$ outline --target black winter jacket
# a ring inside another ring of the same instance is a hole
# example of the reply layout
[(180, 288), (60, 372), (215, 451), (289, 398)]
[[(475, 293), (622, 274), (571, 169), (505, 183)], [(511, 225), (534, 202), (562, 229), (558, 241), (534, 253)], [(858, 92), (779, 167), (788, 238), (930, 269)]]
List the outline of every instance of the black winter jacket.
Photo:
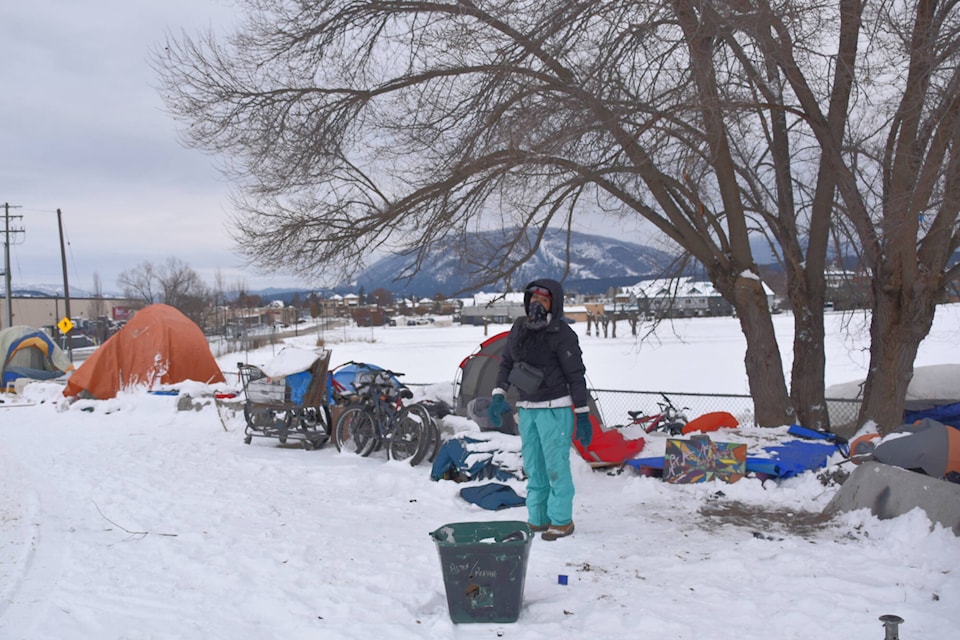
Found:
[(509, 386), (508, 378), (515, 362), (524, 362), (542, 371), (544, 375), (538, 389), (529, 394), (518, 389), (519, 400), (537, 402), (557, 399), (569, 395), (572, 399), (574, 407), (587, 407), (589, 399), (585, 377), (585, 371), (578, 336), (563, 319), (563, 289), (559, 282), (549, 279), (537, 279), (525, 286), (524, 307), (525, 312), (529, 310), (530, 295), (527, 291), (532, 285), (547, 288), (551, 293), (551, 319), (547, 326), (537, 331), (526, 326), (527, 319), (523, 317), (516, 320), (511, 328), (498, 370), (497, 387), (506, 391)]

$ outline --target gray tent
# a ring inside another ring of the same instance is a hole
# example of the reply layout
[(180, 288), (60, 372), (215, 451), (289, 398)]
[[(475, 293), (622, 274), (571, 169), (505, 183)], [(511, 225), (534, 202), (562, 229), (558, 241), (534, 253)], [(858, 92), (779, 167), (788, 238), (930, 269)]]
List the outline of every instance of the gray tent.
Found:
[[(480, 424), (482, 430), (486, 428), (485, 408), (495, 386), (502, 352), (506, 344), (509, 331), (504, 331), (483, 341), (474, 352), (466, 357), (460, 364), (455, 378), (454, 389), (454, 414), (469, 417)], [(508, 403), (514, 408), (518, 396), (516, 389), (510, 388), (506, 390)], [(601, 415), (591, 395), (590, 402), (591, 411), (599, 420)]]
[[(489, 398), (495, 386), (501, 355), (510, 331), (505, 331), (483, 341), (476, 350), (465, 358), (460, 364), (455, 378), (454, 399), (454, 414), (467, 417), (467, 408), (470, 402), (478, 397)], [(508, 389), (507, 398), (512, 407), (518, 398), (515, 390)]]

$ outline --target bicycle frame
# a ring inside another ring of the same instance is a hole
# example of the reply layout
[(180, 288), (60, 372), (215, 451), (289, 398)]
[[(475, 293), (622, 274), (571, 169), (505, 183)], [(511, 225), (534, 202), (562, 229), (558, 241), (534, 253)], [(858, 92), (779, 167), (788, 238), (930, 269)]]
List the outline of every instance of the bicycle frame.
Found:
[(684, 413), (688, 408), (677, 409), (666, 395), (661, 393), (664, 402), (658, 402), (659, 412), (649, 415), (642, 411), (627, 411), (632, 421), (626, 426), (639, 425), (643, 428), (645, 433), (650, 433), (654, 431), (664, 431), (672, 435), (678, 435), (688, 420)]
[(400, 374), (385, 369), (359, 375), (353, 385), (357, 393), (353, 398), (353, 406), (346, 408), (335, 428), (335, 439), (338, 449), (342, 449), (347, 441), (352, 440), (357, 453), (364, 457), (386, 444), (389, 458), (401, 460), (410, 459), (411, 465), (419, 464), (427, 454), (435, 450), (438, 437), (436, 426), (425, 407), (415, 404), (404, 406), (404, 400), (412, 397), (410, 390), (402, 386), (398, 387), (395, 381)]

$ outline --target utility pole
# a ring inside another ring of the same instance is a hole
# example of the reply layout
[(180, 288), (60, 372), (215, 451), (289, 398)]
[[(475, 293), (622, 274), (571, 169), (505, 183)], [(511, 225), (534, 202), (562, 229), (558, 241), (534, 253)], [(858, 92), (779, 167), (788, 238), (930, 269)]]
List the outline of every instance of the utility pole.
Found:
[(12, 295), (10, 249), (11, 244), (10, 239), (11, 231), (15, 233), (23, 230), (11, 230), (10, 226), (10, 214), (9, 210), (12, 208), (21, 208), (4, 202), (4, 211), (5, 231), (4, 240), (5, 258), (4, 273), (6, 304), (6, 328), (12, 327)]
[[(65, 309), (65, 317), (72, 320), (70, 309), (70, 300), (64, 239), (63, 233), (62, 216), (61, 209), (57, 207), (57, 214), (61, 254), (62, 267), (64, 287)], [(72, 339), (70, 335), (72, 327), (66, 333), (67, 355), (71, 362), (73, 361), (72, 344)]]

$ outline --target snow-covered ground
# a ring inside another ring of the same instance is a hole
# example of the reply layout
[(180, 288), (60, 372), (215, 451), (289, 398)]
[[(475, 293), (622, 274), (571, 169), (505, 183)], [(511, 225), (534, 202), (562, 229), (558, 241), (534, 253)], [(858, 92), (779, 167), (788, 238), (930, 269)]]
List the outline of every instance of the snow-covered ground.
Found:
[[(960, 626), (960, 539), (932, 525), (920, 510), (884, 522), (858, 511), (822, 523), (816, 517), (838, 489), (812, 473), (776, 484), (748, 478), (734, 484), (673, 485), (635, 474), (594, 471), (574, 456), (576, 534), (558, 542), (531, 542), (522, 612), (516, 623), (454, 625), (449, 618), (439, 557), (430, 532), (450, 522), (526, 519), (524, 508), (484, 511), (458, 497), (463, 484), (430, 481), (430, 467), (340, 453), (331, 445), (317, 451), (281, 447), (268, 438), (243, 444), (243, 417), (208, 406), (177, 412), (177, 397), (130, 392), (110, 401), (64, 404), (54, 383), (37, 383), (0, 405), (0, 633), (2, 640), (210, 640), (352, 638), (503, 638), (528, 639), (641, 637), (714, 640), (830, 638), (881, 640), (883, 613), (903, 616), (902, 638), (952, 638)], [(617, 340), (580, 335), (590, 381), (597, 388), (747, 393), (742, 337), (735, 318), (684, 320), (660, 327), (657, 340), (638, 346), (624, 324)], [(407, 373), (406, 382), (435, 384), (422, 392), (449, 398), (457, 365), (484, 337), (482, 327), (417, 326), (326, 331), (322, 339), (333, 352), (333, 364), (362, 360)], [(862, 378), (868, 362), (865, 321), (831, 314), (827, 385)], [(960, 306), (942, 307), (918, 358), (917, 365), (954, 363), (960, 330)], [(219, 357), (224, 372), (234, 372), (238, 361), (267, 364), (281, 347)], [(790, 348), (791, 318), (776, 317), (782, 346)], [(466, 430), (475, 426), (463, 418), (447, 418), (449, 429)], [(313, 332), (289, 341), (312, 348), (319, 334)], [(208, 389), (186, 383), (180, 390), (198, 395)], [(522, 494), (523, 482), (510, 482)]]

